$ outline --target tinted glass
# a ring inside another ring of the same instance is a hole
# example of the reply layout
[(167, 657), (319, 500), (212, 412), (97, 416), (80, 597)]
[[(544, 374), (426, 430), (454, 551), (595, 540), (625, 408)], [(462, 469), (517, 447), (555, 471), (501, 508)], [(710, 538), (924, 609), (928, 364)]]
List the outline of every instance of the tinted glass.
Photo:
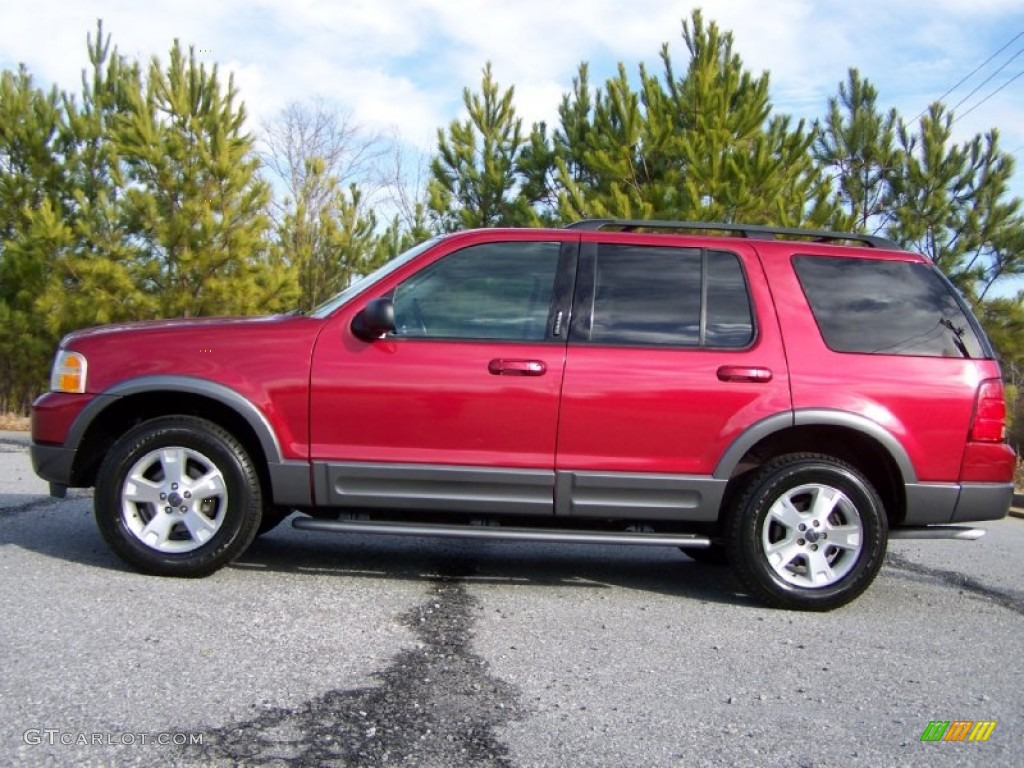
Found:
[(747, 285), (737, 255), (730, 253), (713, 251), (708, 253), (707, 298), (707, 318), (704, 344), (709, 347), (726, 348), (741, 348), (750, 344), (754, 336), (753, 318)]
[(545, 338), (547, 321), (560, 250), (559, 243), (516, 242), (483, 244), (458, 251), (445, 257), (398, 286), (394, 296), (396, 336), (405, 337), (512, 340), (541, 340)]
[(602, 245), (597, 256), (590, 340), (596, 343), (683, 346), (743, 347), (752, 340), (753, 332), (748, 294), (741, 267), (735, 254), (708, 252), (707, 319), (703, 340), (701, 335), (702, 250), (646, 246)]
[(601, 245), (596, 268), (591, 341), (599, 343), (626, 343), (695, 346), (699, 344), (700, 310), (701, 255), (698, 249), (678, 249), (615, 245)]
[(826, 344), (835, 351), (920, 356), (983, 357), (985, 353), (965, 314), (951, 289), (930, 266), (922, 263), (843, 258), (795, 257), (794, 262), (798, 276)]

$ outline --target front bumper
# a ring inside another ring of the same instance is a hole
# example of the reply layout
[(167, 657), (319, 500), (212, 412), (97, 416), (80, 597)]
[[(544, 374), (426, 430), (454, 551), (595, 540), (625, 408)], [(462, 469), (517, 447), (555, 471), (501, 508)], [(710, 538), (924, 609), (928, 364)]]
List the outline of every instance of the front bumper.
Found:
[(96, 398), (92, 395), (49, 392), (40, 396), (32, 405), (32, 443), (30, 447), (30, 454), (34, 470), (38, 476), (49, 482), (51, 495), (63, 497), (65, 489), (74, 484), (73, 472), (78, 445), (85, 427), (78, 418), (82, 413)]
[(71, 480), (76, 450), (54, 445), (34, 443), (30, 447), (30, 452), (33, 468), (37, 475), (50, 483), (50, 492), (52, 496), (63, 497), (67, 488), (71, 485)]

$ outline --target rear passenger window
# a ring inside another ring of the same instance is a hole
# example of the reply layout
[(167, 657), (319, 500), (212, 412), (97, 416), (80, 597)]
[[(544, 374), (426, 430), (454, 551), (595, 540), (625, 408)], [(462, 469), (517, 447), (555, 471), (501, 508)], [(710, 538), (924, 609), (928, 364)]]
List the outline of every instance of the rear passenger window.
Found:
[(916, 356), (985, 357), (985, 352), (953, 290), (931, 266), (924, 263), (867, 259), (799, 256), (794, 258), (795, 269), (825, 343), (834, 351), (876, 354)]
[(685, 347), (742, 348), (752, 343), (754, 332), (748, 289), (738, 257), (731, 253), (696, 249), (619, 245), (601, 245), (596, 258), (588, 341), (601, 344), (650, 345)]

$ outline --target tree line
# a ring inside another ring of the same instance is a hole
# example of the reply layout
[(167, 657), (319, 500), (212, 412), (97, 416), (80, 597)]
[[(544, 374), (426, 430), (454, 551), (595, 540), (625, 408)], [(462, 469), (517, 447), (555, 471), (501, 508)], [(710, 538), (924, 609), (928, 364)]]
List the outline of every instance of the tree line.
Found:
[(1024, 363), (1024, 293), (1010, 299), (992, 288), (1024, 271), (1024, 213), (1010, 189), (1014, 157), (1002, 149), (996, 129), (957, 143), (952, 137), (956, 115), (938, 102), (913, 121), (879, 107), (877, 89), (852, 68), (817, 121), (796, 120), (772, 109), (769, 74), (746, 69), (729, 33), (695, 11), (682, 24), (684, 63), (678, 70), (669, 44), (662, 46), (657, 68), (641, 64), (632, 76), (624, 63), (604, 84), (591, 82), (588, 64), (582, 62), (552, 124), (525, 126), (516, 111), (514, 86), (502, 88), (488, 63), (476, 90), (463, 90), (464, 115), (437, 130), (436, 150), (419, 176), (396, 145), (319, 102), (292, 105), (255, 132), (247, 130), (245, 107), (234, 83), (175, 40), (166, 61), (135, 62), (119, 53), (101, 27), (87, 37), (88, 64), (78, 93), (38, 88), (26, 68), (0, 73), (0, 410), (22, 410), (43, 387), (56, 342), (68, 330), (102, 323), (153, 318), (266, 313), (312, 308), (359, 276), (433, 234), (466, 227), (557, 226), (585, 217), (724, 221), (879, 233), (934, 260), (973, 304), (1006, 365), (1016, 373)]

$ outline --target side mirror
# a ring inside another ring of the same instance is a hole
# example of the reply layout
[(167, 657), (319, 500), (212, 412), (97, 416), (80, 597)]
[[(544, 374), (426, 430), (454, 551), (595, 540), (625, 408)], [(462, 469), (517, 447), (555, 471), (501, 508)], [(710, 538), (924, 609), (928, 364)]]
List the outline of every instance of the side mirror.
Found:
[(361, 340), (369, 342), (379, 338), (386, 333), (395, 331), (394, 306), (391, 298), (378, 298), (370, 301), (353, 319), (351, 327), (353, 334)]

